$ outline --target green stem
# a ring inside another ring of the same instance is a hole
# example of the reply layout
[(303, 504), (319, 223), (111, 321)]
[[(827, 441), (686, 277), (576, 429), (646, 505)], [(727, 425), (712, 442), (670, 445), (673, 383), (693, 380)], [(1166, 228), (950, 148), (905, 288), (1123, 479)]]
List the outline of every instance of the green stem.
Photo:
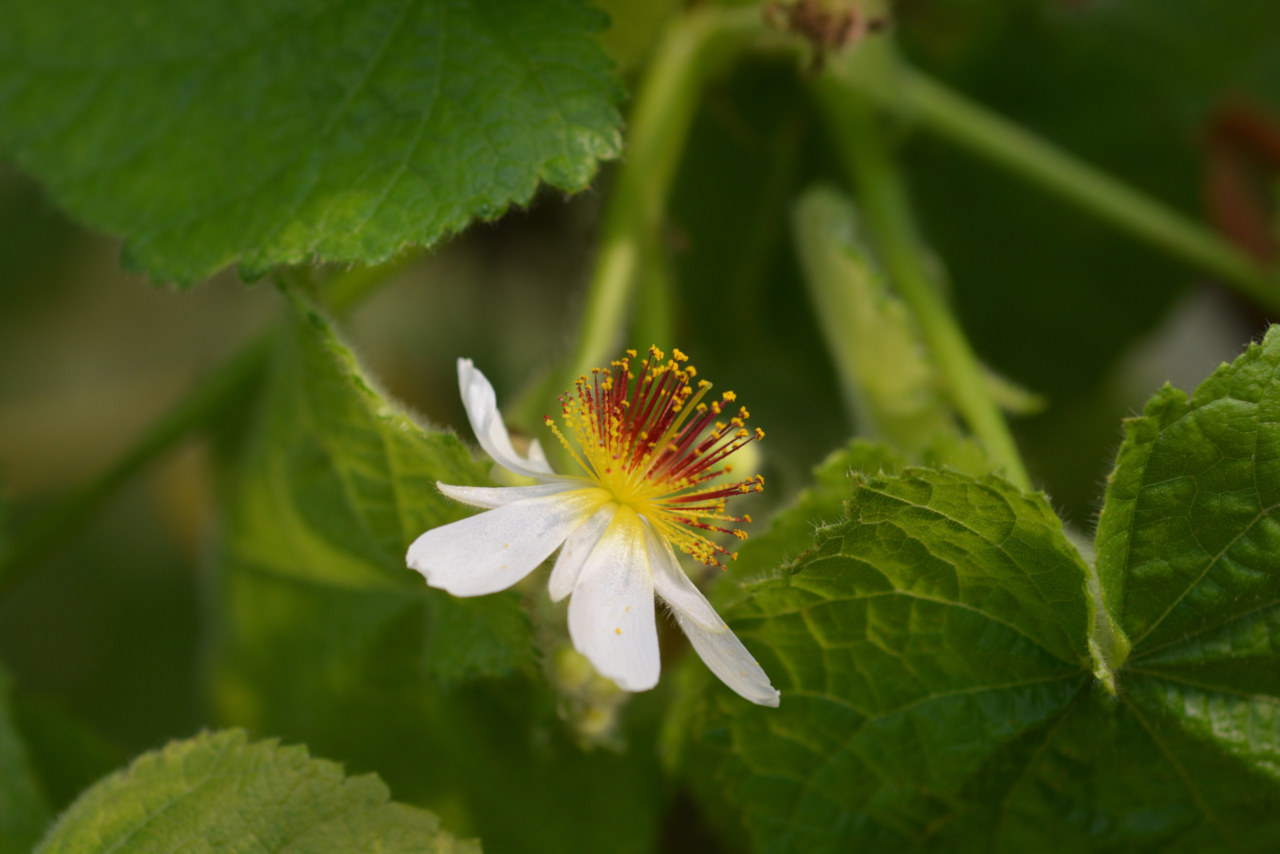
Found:
[(817, 81), (818, 96), (847, 168), (857, 188), (866, 223), (880, 249), (883, 262), (895, 286), (915, 316), (922, 335), (958, 412), (1008, 479), (1024, 489), (1031, 483), (1009, 429), (989, 390), (980, 365), (922, 259), (921, 247), (903, 182), (876, 119), (867, 104), (849, 96), (847, 91), (824, 76)]
[(630, 117), (625, 160), (617, 171), (604, 218), (600, 253), (590, 282), (579, 334), (568, 373), (573, 378), (614, 358), (621, 346), (625, 319), (640, 268), (661, 245), (660, 234), (668, 196), (706, 76), (715, 59), (723, 59), (728, 40), (744, 29), (753, 34), (759, 31), (758, 14), (699, 9), (675, 18), (663, 35), (639, 89)]
[[(0, 598), (10, 593), (42, 560), (94, 516), (117, 491), (189, 435), (210, 422), (229, 405), (245, 398), (263, 373), (269, 349), (269, 336), (263, 336), (250, 343), (210, 374), (155, 423), (104, 472), (61, 499), (23, 532), (0, 556)], [(354, 268), (329, 280), (324, 290), (328, 302), (336, 313), (344, 312), (420, 257), (415, 252), (378, 266)]]
[[(774, 38), (762, 25), (758, 8), (736, 9), (697, 8), (675, 18), (663, 34), (639, 87), (629, 121), (624, 160), (617, 168), (603, 217), (602, 235), (572, 353), (567, 364), (530, 389), (510, 411), (513, 421), (530, 425), (557, 393), (569, 387), (575, 378), (615, 358), (623, 346), (628, 313), (635, 298), (638, 282), (645, 290), (639, 310), (654, 313), (636, 322), (636, 331), (651, 334), (671, 333), (671, 286), (664, 267), (661, 233), (669, 194), (705, 79), (757, 40)], [(644, 340), (635, 343), (671, 346), (672, 341)]]
[(1150, 244), (1221, 279), (1225, 284), (1259, 305), (1280, 312), (1280, 288), (1274, 278), (1246, 254), (1191, 219), (1154, 200), (991, 111), (953, 91), (908, 65), (897, 61), (888, 68), (852, 63), (833, 74), (833, 82), (849, 90), (850, 97), (865, 96), (1009, 171)]

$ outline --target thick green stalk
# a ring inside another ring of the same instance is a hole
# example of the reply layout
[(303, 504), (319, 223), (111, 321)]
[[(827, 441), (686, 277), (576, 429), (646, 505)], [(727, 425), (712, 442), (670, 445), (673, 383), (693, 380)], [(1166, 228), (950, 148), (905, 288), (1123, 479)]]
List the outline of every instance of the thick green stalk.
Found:
[[(661, 261), (653, 256), (661, 250), (660, 235), (670, 189), (706, 76), (733, 48), (742, 46), (740, 35), (759, 32), (758, 14), (700, 9), (675, 17), (663, 35), (641, 83), (630, 118), (624, 162), (619, 166), (604, 216), (602, 240), (568, 374), (571, 379), (614, 358), (622, 344), (627, 312), (643, 264), (646, 277), (663, 276)], [(670, 286), (659, 278), (655, 287), (661, 290)]]
[[(6, 595), (50, 553), (82, 527), (123, 486), (191, 434), (208, 424), (230, 405), (245, 397), (262, 374), (269, 348), (269, 337), (256, 339), (206, 377), (140, 437), (102, 473), (63, 498), (30, 525), (0, 555), (0, 596)], [(418, 258), (419, 253), (409, 253), (380, 266), (354, 268), (329, 280), (324, 290), (327, 302), (337, 314), (347, 310)]]
[[(759, 39), (774, 38), (763, 28), (757, 8), (731, 9), (697, 8), (673, 18), (661, 38), (639, 86), (629, 118), (624, 161), (618, 166), (604, 212), (600, 247), (587, 288), (587, 294), (571, 357), (543, 381), (532, 386), (509, 412), (514, 422), (531, 424), (549, 403), (577, 377), (616, 358), (623, 344), (632, 303), (647, 316), (635, 318), (635, 331), (650, 336), (671, 335), (671, 288), (662, 248), (662, 230), (670, 188), (683, 154), (687, 135), (706, 78)], [(673, 346), (670, 340), (643, 340), (634, 343)]]
[(990, 392), (981, 367), (924, 263), (919, 239), (903, 182), (875, 117), (866, 103), (850, 97), (845, 87), (832, 84), (830, 77), (816, 81), (819, 99), (847, 169), (857, 189), (865, 221), (881, 253), (882, 259), (895, 287), (913, 313), (931, 355), (958, 412), (1010, 481), (1026, 489), (1031, 484), (1007, 425)]
[(953, 91), (897, 59), (890, 62), (856, 62), (833, 68), (830, 84), (846, 89), (850, 98), (865, 97), (955, 143), (1163, 251), (1221, 279), (1222, 283), (1262, 306), (1280, 312), (1280, 281), (1239, 249), (1191, 219), (1145, 195), (1008, 120)]

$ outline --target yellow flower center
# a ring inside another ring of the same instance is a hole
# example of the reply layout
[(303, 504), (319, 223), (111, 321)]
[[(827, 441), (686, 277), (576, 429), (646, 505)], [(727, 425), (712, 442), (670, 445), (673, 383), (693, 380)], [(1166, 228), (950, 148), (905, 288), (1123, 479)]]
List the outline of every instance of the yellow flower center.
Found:
[(707, 536), (713, 532), (730, 533), (745, 540), (746, 532), (723, 523), (751, 522), (750, 517), (725, 515), (725, 502), (730, 496), (763, 490), (763, 477), (727, 482), (722, 478), (733, 469), (724, 461), (742, 446), (765, 437), (762, 429), (747, 430), (748, 411), (740, 406), (734, 415), (725, 414), (736, 398), (732, 392), (724, 392), (718, 400), (704, 401), (711, 388), (677, 348), (668, 360), (660, 349), (652, 346), (639, 369), (631, 372), (637, 351), (629, 350), (623, 358), (576, 381), (574, 390), (561, 396), (565, 432), (548, 416), (545, 422), (586, 472), (585, 480), (608, 493), (619, 505), (633, 509), (675, 546), (705, 564), (724, 566), (719, 556), (733, 556)]

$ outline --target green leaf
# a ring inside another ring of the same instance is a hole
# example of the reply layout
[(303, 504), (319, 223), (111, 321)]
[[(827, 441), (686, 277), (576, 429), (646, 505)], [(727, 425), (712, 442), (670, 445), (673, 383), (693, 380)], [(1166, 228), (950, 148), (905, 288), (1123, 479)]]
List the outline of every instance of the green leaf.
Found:
[(143, 755), (127, 768), (100, 781), (82, 795), (59, 820), (37, 850), (43, 854), (116, 851), (178, 852), (192, 850), (262, 852), (429, 852), (478, 854), (480, 847), (475, 840), (460, 841), (439, 829), (439, 819), (425, 811), (389, 801), (388, 788), (373, 775), (345, 778), (340, 765), (310, 757), (304, 747), (281, 747), (274, 741), (249, 743), (245, 732), (234, 730), (198, 736)]
[(966, 784), (1000, 753), (1060, 715), (1088, 681), (1086, 569), (1043, 497), (1021, 493), (1001, 479), (915, 469), (896, 477), (857, 476), (846, 520), (820, 529), (813, 548), (777, 577), (745, 586), (746, 599), (725, 615), (783, 693), (779, 710), (756, 709), (717, 693), (706, 703), (700, 729), (710, 755), (696, 758), (689, 767), (716, 769), (695, 782), (704, 792), (718, 791), (742, 817), (758, 849), (774, 851), (844, 851), (855, 845), (905, 846), (964, 810)]
[(12, 692), (7, 674), (0, 668), (0, 854), (21, 854), (30, 850), (53, 817), (43, 791), (31, 765), (27, 749), (18, 731), (12, 712)]
[(62, 206), (95, 227), (125, 235), (127, 259), (159, 279), (190, 283), (237, 262), (252, 276), (274, 265), (324, 261), (377, 263), (410, 244), (428, 245), (477, 218), (494, 219), (510, 205), (528, 203), (541, 180), (567, 192), (584, 189), (600, 161), (619, 151), (618, 86), (608, 59), (593, 37), (605, 18), (578, 0), (370, 0), (326, 4), (289, 0), (261, 6), (139, 0), (88, 9), (72, 0), (6, 4), (0, 39), (0, 149), (44, 183)]
[(1146, 406), (1143, 416), (1126, 421), (1125, 440), (1110, 480), (1097, 534), (1097, 562), (1108, 606), (1132, 641), (1134, 657), (1205, 641), (1224, 626), (1243, 632), (1280, 600), (1280, 523), (1273, 517), (1280, 500), (1280, 385), (1280, 327), (1272, 327), (1262, 344), (1254, 344), (1230, 366), (1222, 365), (1191, 397), (1167, 385)]
[[(378, 641), (388, 632), (414, 627), (418, 664), (424, 674), (445, 681), (504, 674), (531, 663), (532, 646), (529, 623), (514, 592), (474, 599), (459, 599), (426, 587), (419, 576), (405, 568), (406, 547), (424, 530), (462, 518), (469, 511), (440, 494), (435, 483), (486, 484), (488, 465), (473, 461), (464, 445), (453, 435), (425, 431), (380, 394), (322, 315), (298, 296), (289, 295), (290, 317), (276, 349), (261, 420), (232, 487), (224, 555), (228, 593), (237, 612), (229, 652), (242, 668), (255, 669), (255, 649), (290, 611), (299, 607), (332, 612), (323, 635), (275, 638), (293, 650), (300, 668), (324, 647), (364, 646)], [(354, 672), (344, 675), (358, 683), (368, 675)], [(305, 603), (293, 594), (305, 590)]]
[(863, 440), (854, 440), (846, 447), (834, 451), (813, 470), (813, 485), (799, 494), (787, 508), (775, 514), (762, 534), (750, 537), (737, 551), (732, 567), (734, 578), (754, 578), (790, 563), (803, 552), (812, 548), (814, 531), (821, 526), (838, 521), (844, 517), (844, 506), (854, 487), (855, 472), (874, 475), (887, 471), (892, 473), (905, 465), (905, 461), (899, 453), (885, 446)]
[[(403, 562), (408, 543), (424, 530), (476, 512), (443, 498), (434, 483), (488, 484), (489, 463), (474, 461), (455, 435), (423, 431), (377, 393), (322, 316), (298, 297), (290, 297), (291, 315), (275, 350), (262, 409), (227, 491), (226, 528), (219, 569), (221, 623), (215, 663), (214, 703), (222, 721), (301, 742), (352, 767), (377, 769), (403, 799), (427, 805), (460, 833), (481, 836), (493, 851), (654, 851), (661, 789), (654, 757), (580, 751), (557, 715), (557, 699), (537, 666), (530, 622), (515, 591), (462, 600), (429, 588)], [(423, 774), (432, 767), (448, 768), (448, 774)]]
[[(995, 467), (979, 445), (961, 433), (942, 375), (928, 357), (917, 324), (906, 305), (889, 290), (861, 237), (858, 213), (851, 201), (828, 186), (817, 185), (806, 191), (792, 209), (792, 229), (811, 303), (840, 378), (845, 399), (866, 432), (906, 454), (909, 461), (948, 466), (977, 475), (989, 474)], [(1000, 404), (1024, 408), (1036, 403), (1033, 395), (989, 372), (985, 379)]]
[[(1280, 659), (1275, 651), (1280, 619), (1280, 394), (1280, 327), (1272, 326), (1262, 343), (1253, 345), (1231, 365), (1223, 365), (1190, 396), (1166, 386), (1148, 404), (1142, 416), (1126, 422), (1126, 437), (1111, 477), (1097, 533), (1097, 563), (1108, 609), (1131, 645), (1123, 670), (1131, 674), (1128, 701), (1136, 714), (1152, 719), (1151, 738), (1190, 741), (1199, 749), (1194, 759), (1175, 763), (1201, 818), (1229, 840), (1245, 834), (1227, 818), (1243, 804), (1279, 803), (1277, 735), (1280, 731)], [(1201, 766), (1220, 766), (1224, 772), (1212, 776)]]
[(775, 852), (848, 850), (1133, 852), (1271, 851), (1280, 829), (1280, 658), (1280, 531), (1273, 516), (1280, 503), (1280, 326), (1189, 396), (1166, 387), (1152, 399), (1143, 417), (1130, 419), (1099, 524), (1096, 574), (1085, 567), (1042, 497), (1023, 494), (998, 479), (913, 469), (895, 477), (860, 477), (845, 520), (819, 529), (813, 548), (773, 578), (748, 585), (725, 615), (783, 692), (778, 711), (747, 706), (712, 688), (686, 714), (685, 767), (708, 805), (744, 822), (757, 849)]
[(916, 321), (905, 304), (890, 292), (859, 233), (859, 217), (852, 202), (837, 191), (821, 185), (808, 189), (792, 208), (792, 230), (814, 311), (841, 381), (846, 400), (865, 431), (911, 453), (921, 453), (939, 435), (956, 432), (954, 415), (942, 392), (939, 375), (922, 345)]

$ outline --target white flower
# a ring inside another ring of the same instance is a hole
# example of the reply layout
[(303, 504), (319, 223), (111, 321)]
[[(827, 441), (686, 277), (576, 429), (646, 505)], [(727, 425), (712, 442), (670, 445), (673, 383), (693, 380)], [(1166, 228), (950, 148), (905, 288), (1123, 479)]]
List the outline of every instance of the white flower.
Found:
[(467, 415), (480, 446), (500, 467), (537, 481), (537, 485), (493, 488), (437, 484), (444, 495), (488, 511), (423, 533), (408, 549), (407, 565), (423, 574), (428, 584), (460, 597), (482, 595), (512, 587), (560, 547), (549, 581), (550, 597), (557, 602), (570, 595), (569, 628), (573, 646), (624, 691), (644, 691), (656, 686), (660, 668), (654, 594), (666, 603), (705, 664), (736, 693), (760, 705), (777, 706), (780, 698), (765, 673), (678, 564), (676, 547), (708, 565), (729, 553), (701, 532), (718, 531), (746, 535), (716, 523), (751, 521), (723, 514), (726, 497), (762, 489), (761, 478), (726, 484), (718, 478), (729, 470), (723, 459), (763, 433), (745, 430), (746, 410), (718, 421), (732, 392), (709, 404), (701, 402), (711, 384), (690, 384), (697, 373), (678, 349), (670, 361), (652, 347), (641, 368), (632, 375), (633, 350), (610, 367), (579, 379), (574, 393), (560, 397), (571, 443), (549, 417), (546, 422), (582, 467), (583, 475), (556, 475), (535, 440), (525, 457), (515, 452), (497, 406), (493, 387), (468, 359), (458, 361), (459, 383)]

